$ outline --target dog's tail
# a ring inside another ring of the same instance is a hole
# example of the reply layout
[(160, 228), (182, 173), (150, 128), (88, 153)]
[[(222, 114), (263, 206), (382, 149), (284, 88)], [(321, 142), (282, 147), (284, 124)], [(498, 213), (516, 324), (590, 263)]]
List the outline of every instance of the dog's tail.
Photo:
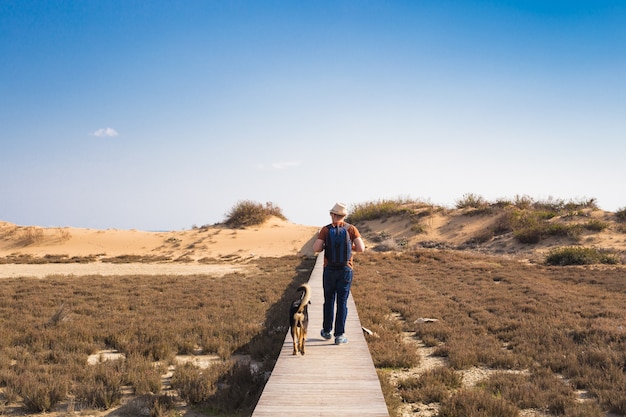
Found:
[(297, 290), (303, 292), (300, 305), (298, 309), (298, 313), (302, 313), (303, 309), (304, 311), (305, 306), (309, 304), (311, 297), (311, 289), (309, 285), (310, 284), (305, 283), (300, 286), (299, 286)]

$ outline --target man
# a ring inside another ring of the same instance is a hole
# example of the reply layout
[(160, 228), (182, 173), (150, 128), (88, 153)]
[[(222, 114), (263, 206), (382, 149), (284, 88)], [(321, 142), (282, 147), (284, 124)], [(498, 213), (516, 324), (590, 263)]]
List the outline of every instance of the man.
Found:
[[(332, 222), (321, 229), (312, 249), (317, 253), (324, 250), (323, 287), (324, 291), (323, 324), (321, 335), (324, 339), (330, 340), (334, 322), (335, 345), (344, 344), (348, 342), (345, 332), (345, 324), (347, 316), (347, 302), (350, 291), (353, 275), (353, 252), (362, 252), (366, 249), (360, 234), (356, 227), (343, 221), (347, 215), (346, 205), (342, 203), (336, 203), (330, 211)], [(345, 261), (337, 260), (340, 255), (335, 248), (344, 243), (334, 243), (329, 247), (331, 236), (341, 236), (342, 232), (347, 239), (348, 250), (344, 252)], [(334, 317), (334, 310), (335, 300), (337, 304), (336, 317)]]

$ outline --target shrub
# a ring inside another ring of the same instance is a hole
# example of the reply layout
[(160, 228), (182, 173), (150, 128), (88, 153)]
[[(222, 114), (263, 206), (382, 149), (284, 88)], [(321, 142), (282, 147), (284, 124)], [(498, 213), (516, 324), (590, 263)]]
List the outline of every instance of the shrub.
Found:
[(128, 385), (132, 386), (136, 395), (153, 394), (158, 394), (161, 389), (161, 373), (158, 368), (154, 366), (152, 362), (147, 358), (143, 356), (134, 354), (128, 357), (125, 362), (126, 377), (126, 381)]
[(564, 208), (565, 204), (564, 200), (551, 198), (546, 199), (548, 200), (540, 201), (535, 201), (531, 203), (532, 208), (538, 211), (545, 211), (553, 213), (559, 213)]
[(622, 207), (615, 212), (615, 215), (618, 221), (622, 222), (626, 221), (626, 207)]
[(598, 208), (597, 202), (596, 198), (592, 198), (584, 199), (584, 198), (577, 201), (571, 200), (565, 203), (563, 209), (567, 211), (573, 211), (585, 209), (597, 210)]
[(26, 246), (39, 243), (43, 241), (44, 235), (44, 230), (39, 227), (26, 227), (21, 232), (21, 239), (22, 244)]
[(122, 397), (123, 376), (121, 360), (114, 361), (102, 362), (87, 368), (86, 374), (82, 382), (76, 387), (76, 399), (86, 407), (95, 408), (108, 409), (118, 404)]
[(250, 361), (231, 361), (226, 363), (221, 367), (217, 367), (216, 370), (218, 390), (206, 402), (208, 407), (222, 415), (239, 415), (243, 410), (252, 410), (258, 401), (262, 391), (264, 379), (262, 373), (251, 371)]
[(385, 328), (384, 327), (372, 326), (372, 329), (381, 337), (373, 338), (369, 341), (369, 350), (372, 355), (375, 366), (385, 368), (403, 368), (415, 366), (420, 363), (420, 357), (413, 347), (403, 342), (401, 334)]
[(427, 404), (435, 402), (440, 402), (448, 396), (448, 392), (453, 389), (457, 389), (461, 387), (462, 378), (458, 373), (451, 369), (446, 367), (439, 367), (427, 371), (418, 377), (411, 377), (398, 381), (398, 388), (403, 401), (408, 402), (421, 402)]
[(455, 205), (457, 209), (472, 208), (480, 209), (488, 206), (488, 203), (482, 196), (471, 193), (468, 193), (463, 195), (461, 199), (457, 200)]
[(555, 375), (551, 371), (543, 369), (539, 369), (529, 375), (518, 373), (506, 373), (500, 372), (496, 373), (487, 379), (478, 384), (493, 395), (497, 395), (510, 402), (517, 405), (520, 409), (539, 408), (547, 408), (553, 415), (564, 415), (565, 409), (574, 405), (574, 397), (571, 389), (567, 386)]
[(525, 210), (530, 208), (533, 204), (533, 200), (531, 197), (523, 195), (524, 196), (516, 195), (514, 201), (514, 206), (519, 209), (521, 210)]
[(54, 375), (50, 373), (43, 373), (39, 374), (27, 372), (18, 377), (18, 386), (19, 394), (22, 398), (27, 409), (34, 412), (46, 412), (51, 410), (56, 404), (65, 399), (68, 391), (69, 381), (67, 377), (60, 375)]
[(175, 396), (166, 394), (159, 395), (145, 394), (147, 395), (136, 396), (128, 401), (121, 407), (112, 414), (126, 417), (135, 416), (164, 417), (178, 417), (182, 416), (182, 413), (176, 409), (177, 407)]
[(460, 390), (448, 398), (442, 400), (438, 417), (518, 417), (519, 413), (517, 408), (503, 399), (492, 395), (482, 390)]
[(520, 213), (515, 213), (513, 222), (514, 232), (514, 236), (520, 243), (531, 244), (535, 244), (548, 237), (555, 236), (568, 237), (575, 240), (579, 239), (582, 232), (582, 226), (577, 224), (568, 225), (560, 223), (555, 223), (547, 222), (546, 212), (522, 212)]
[(190, 404), (197, 404), (207, 400), (216, 390), (216, 382), (217, 378), (213, 378), (213, 374), (209, 372), (203, 372), (198, 367), (189, 362), (177, 367), (172, 378), (171, 383), (172, 388), (176, 390), (181, 399)]
[(237, 203), (230, 211), (227, 215), (226, 225), (236, 228), (254, 226), (262, 224), (273, 216), (286, 220), (286, 217), (282, 214), (282, 210), (270, 202), (266, 202), (265, 205), (249, 200), (245, 200)]
[(609, 264), (618, 264), (619, 260), (616, 254), (592, 248), (584, 247), (559, 247), (549, 251), (545, 259), (545, 263), (549, 265), (557, 265), (561, 266), (570, 265)]
[(515, 239), (521, 243), (528, 244), (535, 244), (540, 242), (543, 236), (543, 228), (537, 226), (533, 226), (513, 231)]
[(583, 227), (588, 230), (596, 232), (600, 232), (608, 228), (609, 224), (606, 222), (601, 221), (596, 219), (591, 219), (593, 220), (588, 221)]
[(384, 199), (376, 201), (357, 204), (350, 211), (350, 213), (346, 219), (348, 222), (357, 223), (361, 221), (383, 219), (394, 216), (413, 213), (415, 206), (421, 207), (427, 204), (405, 199), (398, 199), (392, 200)]

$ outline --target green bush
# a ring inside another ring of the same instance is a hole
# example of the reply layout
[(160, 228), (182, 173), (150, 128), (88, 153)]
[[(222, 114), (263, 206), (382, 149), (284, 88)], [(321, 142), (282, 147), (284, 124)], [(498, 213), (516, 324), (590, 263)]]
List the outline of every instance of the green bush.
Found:
[(480, 209), (488, 206), (488, 202), (481, 196), (476, 194), (468, 193), (463, 195), (461, 199), (457, 200), (455, 205), (457, 209), (472, 208)]
[(279, 207), (275, 206), (270, 202), (266, 202), (265, 205), (260, 203), (248, 200), (237, 202), (237, 204), (227, 213), (226, 225), (235, 228), (254, 226), (262, 224), (273, 216), (286, 220), (286, 218)]
[(406, 199), (399, 198), (394, 200), (384, 199), (376, 201), (357, 204), (350, 211), (350, 213), (346, 220), (352, 223), (357, 223), (360, 221), (383, 219), (398, 215), (411, 214), (416, 205), (421, 206), (425, 206), (425, 203), (421, 203)]
[(575, 240), (579, 239), (584, 227), (578, 224), (567, 225), (567, 224), (549, 222), (551, 212), (541, 211), (518, 211), (511, 214), (512, 218), (510, 222), (512, 226), (514, 238), (521, 243), (530, 244), (535, 244), (546, 238), (553, 236), (568, 237)]
[(557, 265), (561, 266), (570, 265), (609, 264), (618, 264), (619, 260), (616, 254), (594, 248), (582, 247), (559, 247), (549, 251), (545, 259), (545, 263), (549, 265)]
[(606, 222), (601, 221), (596, 219), (592, 219), (582, 226), (586, 229), (595, 232), (600, 232), (608, 228), (610, 225)]

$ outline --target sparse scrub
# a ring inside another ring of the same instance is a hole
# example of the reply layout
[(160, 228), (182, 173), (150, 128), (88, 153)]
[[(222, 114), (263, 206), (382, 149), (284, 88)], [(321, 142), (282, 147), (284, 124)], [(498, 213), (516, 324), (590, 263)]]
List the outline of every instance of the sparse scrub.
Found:
[[(284, 332), (276, 330), (283, 326), (290, 300), (282, 297), (284, 293), (296, 293), (295, 288), (309, 277), (315, 260), (289, 256), (281, 258), (263, 258), (252, 261), (256, 266), (252, 274), (235, 273), (224, 277), (198, 276), (116, 276), (49, 277), (45, 279), (13, 278), (2, 279), (0, 297), (0, 380), (6, 398), (19, 402), (32, 411), (53, 411), (55, 405), (65, 400), (70, 386), (75, 403), (81, 408), (107, 409), (119, 404), (123, 396), (122, 387), (130, 386), (136, 394), (155, 395), (162, 389), (160, 376), (165, 370), (152, 362), (159, 358), (165, 363), (172, 363), (173, 355), (192, 352), (203, 346), (216, 346), (219, 354), (227, 360), (235, 353), (266, 362), (263, 369), (271, 369), (284, 340)], [(229, 367), (216, 377), (221, 381), (209, 401), (220, 403), (220, 399), (235, 399), (247, 395), (245, 400), (237, 400), (237, 407), (249, 407), (263, 387), (264, 379), (238, 368)], [(110, 349), (118, 350), (126, 359), (106, 360), (87, 366), (87, 355)], [(164, 405), (161, 412), (168, 412)]]
[(485, 229), (479, 230), (478, 232), (473, 235), (471, 239), (469, 239), (466, 243), (469, 245), (473, 245), (485, 243), (489, 241), (493, 238), (495, 234), (493, 229), (491, 228), (487, 228)]
[(427, 404), (435, 402), (440, 402), (449, 396), (451, 391), (460, 388), (462, 380), (460, 375), (452, 369), (445, 367), (439, 367), (425, 372), (418, 377), (411, 377), (398, 381), (398, 388), (403, 401), (412, 403), (419, 402)]
[(125, 366), (126, 384), (132, 386), (136, 395), (153, 394), (159, 394), (161, 390), (161, 376), (164, 370), (153, 364), (152, 360), (146, 357), (137, 355), (130, 355), (125, 362)]
[(550, 250), (546, 256), (545, 261), (547, 265), (557, 265), (561, 266), (570, 265), (610, 264), (616, 264), (620, 263), (617, 255), (608, 251), (594, 248), (573, 246), (575, 247), (561, 247)]
[(346, 221), (357, 224), (359, 222), (369, 220), (383, 219), (394, 216), (403, 215), (409, 215), (413, 214), (416, 208), (428, 207), (429, 205), (426, 203), (403, 198), (392, 200), (386, 199), (358, 204), (352, 207)]
[[(258, 400), (262, 391), (262, 376), (252, 371), (248, 362), (227, 361), (212, 366), (205, 370), (198, 369), (195, 365), (188, 363), (178, 367), (172, 379), (172, 387), (176, 389), (182, 399), (191, 404), (202, 404), (213, 411), (222, 414), (229, 414), (253, 407)], [(219, 390), (218, 385), (227, 385), (232, 388), (228, 390)]]
[(20, 232), (20, 240), (24, 246), (41, 243), (44, 238), (44, 232), (43, 228), (37, 227), (25, 227)]
[[(448, 389), (441, 386), (429, 393), (412, 392), (406, 380), (404, 397), (406, 402), (441, 398), (440, 416), (499, 416), (516, 415), (533, 404), (551, 415), (600, 417), (599, 410), (608, 410), (623, 416), (626, 403), (626, 376), (623, 371), (626, 350), (621, 327), (626, 319), (623, 307), (626, 297), (621, 269), (554, 268), (540, 265), (522, 265), (516, 262), (452, 251), (417, 250), (393, 254), (368, 252), (357, 257), (358, 279), (353, 286), (353, 294), (359, 310), (362, 325), (381, 334), (380, 327), (399, 334), (412, 330), (423, 343), (437, 348), (434, 354), (446, 358), (447, 367), (454, 369), (469, 369), (476, 366), (505, 371), (496, 373), (493, 380), (475, 388)], [(376, 365), (391, 366), (378, 338), (366, 338)], [(582, 404), (574, 400), (574, 389), (586, 390), (590, 398)], [(394, 325), (383, 317), (398, 312), (405, 319)], [(393, 341), (387, 348), (394, 351), (398, 343), (387, 333), (384, 338)], [(437, 322), (424, 322), (421, 317), (437, 318)], [(492, 411), (478, 414), (477, 407)], [(492, 388), (503, 383), (507, 388)]]
[(118, 410), (113, 414), (123, 416), (138, 416), (161, 417), (179, 417), (183, 414), (175, 408), (177, 408), (177, 400), (175, 396), (167, 394), (155, 395), (147, 394), (145, 395), (137, 396), (127, 402)]
[(261, 225), (271, 217), (274, 216), (284, 220), (286, 220), (286, 218), (283, 214), (281, 209), (270, 202), (266, 202), (265, 205), (260, 203), (248, 200), (237, 202), (237, 204), (227, 213), (227, 217), (225, 224), (233, 228), (240, 228)]
[(71, 238), (71, 234), (69, 230), (66, 228), (58, 228), (57, 230), (61, 241), (66, 241), (70, 239)]
[(69, 381), (67, 377), (61, 374), (55, 374), (44, 371), (36, 372), (29, 372), (27, 371), (17, 377), (16, 385), (13, 387), (19, 394), (22, 398), (25, 406), (29, 411), (38, 412), (46, 412), (52, 410), (60, 401), (64, 400), (67, 394), (69, 386)]
[(38, 257), (28, 254), (12, 254), (0, 259), (0, 264), (30, 264), (67, 263), (84, 263), (95, 262), (97, 259), (97, 255), (79, 256), (70, 257), (64, 254), (54, 255), (56, 254), (47, 254), (42, 257)]
[(498, 198), (492, 205), (497, 208), (505, 208), (515, 205), (514, 201), (506, 198)]
[(177, 391), (180, 398), (190, 404), (198, 404), (208, 399), (216, 390), (217, 375), (208, 372), (204, 372), (192, 363), (187, 363), (178, 366), (172, 378), (171, 384), (173, 389)]
[(615, 216), (619, 222), (625, 222), (626, 220), (626, 207), (622, 207), (615, 212)]
[(600, 232), (606, 230), (609, 226), (610, 225), (606, 222), (601, 221), (596, 219), (592, 219), (583, 225), (584, 228), (591, 231), (596, 232)]
[(481, 387), (494, 395), (500, 396), (504, 399), (516, 405), (521, 409), (547, 409), (551, 415), (572, 415), (566, 412), (575, 407), (575, 399), (571, 388), (565, 385), (561, 379), (548, 370), (538, 369), (529, 375), (520, 373), (506, 373), (500, 372), (479, 383)]
[(525, 210), (530, 209), (534, 202), (532, 198), (528, 196), (524, 195), (516, 195), (514, 199), (514, 203), (513, 203), (515, 207), (521, 210)]
[(583, 227), (578, 224), (566, 224), (547, 221), (552, 218), (554, 213), (547, 211), (527, 211), (517, 211), (513, 213), (511, 221), (513, 229), (514, 236), (520, 243), (531, 244), (535, 244), (546, 238), (553, 236), (570, 238), (577, 241), (582, 233)]
[(438, 417), (519, 417), (519, 410), (513, 405), (501, 398), (481, 390), (468, 389), (470, 390), (461, 390), (442, 400)]
[(513, 227), (514, 215), (512, 210), (507, 208), (495, 217), (491, 229), (494, 235), (501, 235), (513, 231)]
[(471, 193), (467, 193), (462, 196), (462, 198), (457, 200), (455, 205), (457, 209), (464, 209), (468, 208), (481, 209), (488, 207), (489, 203), (482, 196), (475, 194)]
[(218, 384), (232, 387), (228, 390), (217, 390), (206, 402), (207, 407), (214, 411), (224, 415), (234, 415), (239, 414), (244, 410), (252, 409), (256, 405), (261, 394), (264, 383), (262, 373), (253, 371), (249, 362), (243, 361), (231, 361), (226, 363), (218, 378)]
[(83, 407), (95, 409), (109, 409), (119, 403), (122, 397), (123, 374), (122, 367), (122, 361), (117, 361), (103, 362), (86, 368), (85, 374), (75, 388), (75, 392), (77, 400)]

